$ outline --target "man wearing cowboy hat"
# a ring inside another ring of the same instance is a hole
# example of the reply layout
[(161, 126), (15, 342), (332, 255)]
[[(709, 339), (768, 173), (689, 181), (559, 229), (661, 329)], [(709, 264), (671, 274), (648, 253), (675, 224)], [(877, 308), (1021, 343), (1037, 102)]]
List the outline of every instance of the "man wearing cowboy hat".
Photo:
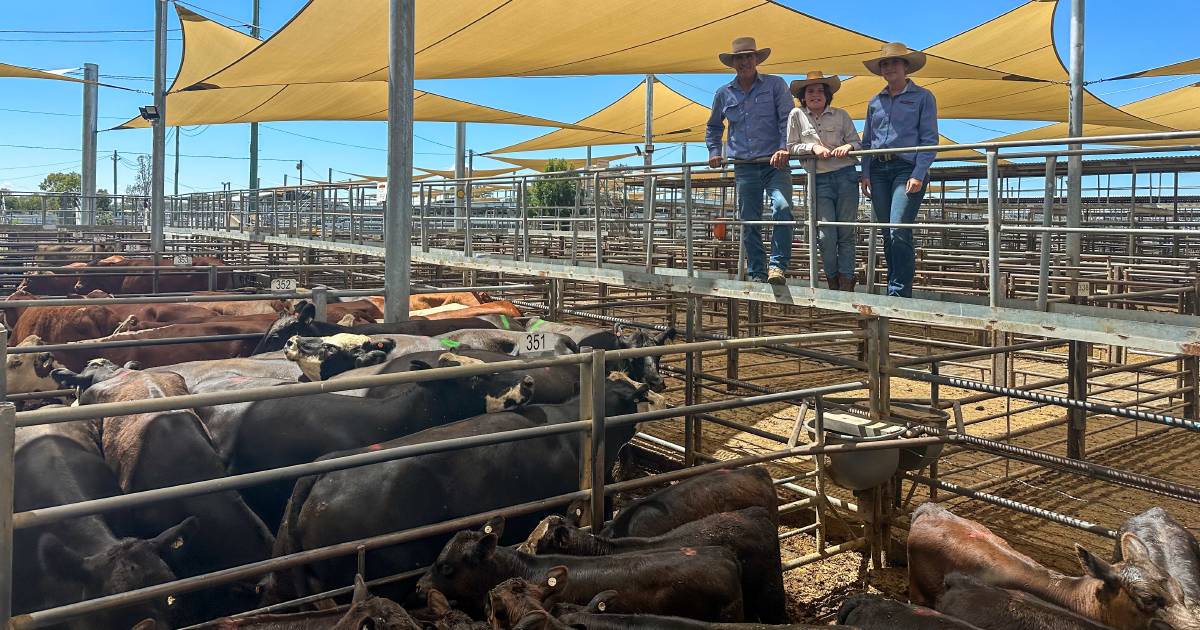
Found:
[[(837, 76), (826, 76), (820, 71), (808, 72), (806, 79), (791, 81), (791, 93), (800, 100), (801, 106), (791, 110), (787, 127), (787, 149), (772, 157), (772, 164), (782, 163), (792, 156), (814, 156), (818, 159), (816, 165), (816, 210), (820, 220), (850, 223), (856, 221), (859, 199), (859, 178), (856, 159), (848, 156), (849, 151), (862, 148), (859, 135), (849, 114), (842, 109), (830, 107), (835, 93), (842, 83)], [(849, 225), (836, 226), (821, 226), (819, 232), (819, 247), (828, 287), (835, 290), (853, 291), (855, 286), (855, 228)]]
[[(734, 39), (731, 52), (719, 54), (720, 62), (736, 70), (736, 78), (716, 91), (705, 138), (709, 153), (709, 167), (718, 168), (724, 160), (757, 160), (767, 158), (786, 148), (786, 124), (793, 102), (783, 78), (758, 73), (757, 66), (769, 56), (770, 48), (757, 48), (754, 38), (742, 37)], [(784, 272), (790, 259), (793, 228), (791, 175), (786, 161), (775, 167), (765, 162), (734, 164), (740, 221), (761, 221), (763, 192), (770, 196), (773, 221), (788, 223), (772, 225), (772, 246), (768, 269), (764, 269), (764, 253), (759, 225), (743, 224), (742, 241), (746, 257), (747, 273), (751, 280), (779, 285), (785, 282)], [(727, 136), (723, 158), (722, 133)]]
[[(936, 100), (931, 92), (913, 83), (907, 76), (925, 66), (926, 54), (908, 49), (902, 42), (883, 45), (881, 56), (863, 62), (869, 71), (884, 78), (888, 85), (869, 102), (863, 134), (863, 149), (876, 149), (933, 146), (939, 143)], [(862, 188), (870, 197), (877, 222), (910, 224), (915, 221), (927, 187), (928, 172), (935, 156), (935, 152), (902, 152), (863, 157)], [(911, 228), (882, 228), (888, 276), (888, 296), (911, 297), (915, 265), (915, 254)]]

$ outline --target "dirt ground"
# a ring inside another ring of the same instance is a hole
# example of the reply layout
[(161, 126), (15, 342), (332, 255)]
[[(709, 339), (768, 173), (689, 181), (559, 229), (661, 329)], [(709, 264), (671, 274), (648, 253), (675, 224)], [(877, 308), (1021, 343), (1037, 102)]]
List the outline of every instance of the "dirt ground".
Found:
[[(1117, 529), (1126, 518), (1159, 504), (1190, 528), (1200, 528), (1200, 506), (1075, 475), (1063, 474), (984, 454), (948, 448), (939, 462), (940, 479), (963, 486), (977, 486), (989, 493)], [(1164, 431), (1159, 425), (1099, 415), (1088, 417), (1087, 458), (1096, 463), (1190, 485), (1200, 484), (1200, 459), (1193, 455), (1200, 443), (1196, 435), (1178, 429)], [(845, 595), (865, 589), (904, 599), (907, 579), (903, 566), (866, 570), (861, 553), (837, 555), (786, 573), (790, 612), (796, 622), (830, 622)], [(986, 524), (1021, 551), (1058, 571), (1080, 574), (1072, 543), (1078, 542), (1107, 557), (1113, 544), (1110, 539), (980, 501), (942, 492), (936, 497), (953, 511)], [(1065, 456), (1065, 409), (1003, 398), (994, 398), (961, 406), (968, 433)], [(810, 360), (747, 352), (741, 354), (738, 378), (778, 391), (861, 380), (864, 375), (849, 369), (833, 369)], [(1179, 387), (1178, 377), (1155, 378), (1175, 368), (1172, 362), (1133, 373), (1119, 373), (1090, 380), (1091, 400), (1130, 407), (1136, 400)], [(779, 449), (774, 440), (703, 421), (701, 451), (721, 460)], [(773, 404), (720, 412), (715, 415), (785, 437), (793, 431), (798, 408), (790, 404)], [(1016, 386), (1066, 375), (1065, 363), (1054, 356), (1022, 356), (1014, 360)], [(930, 400), (929, 384), (893, 378), (890, 386), (892, 399)], [(684, 424), (680, 418), (641, 426), (641, 431), (682, 445)], [(811, 458), (772, 461), (768, 468), (776, 478), (801, 474), (814, 470)], [(784, 561), (816, 551), (816, 539), (805, 534), (783, 540)], [(941, 373), (979, 380), (992, 363), (988, 360), (941, 368)], [(925, 488), (918, 488), (904, 506), (892, 536), (902, 544), (908, 511), (930, 498)], [(726, 375), (724, 351), (703, 357), (703, 370), (711, 374)], [(725, 384), (705, 383), (704, 402), (746, 394), (729, 392)], [(975, 393), (942, 386), (939, 397), (944, 400), (967, 398)], [(1177, 396), (1155, 400), (1142, 408), (1167, 408), (1183, 400)], [(675, 380), (667, 395), (677, 404), (683, 403), (682, 380)], [(854, 502), (854, 495), (827, 482), (829, 495)], [(926, 354), (926, 350), (893, 343), (893, 353)], [(866, 390), (836, 396), (842, 399), (867, 397)], [(1040, 390), (1066, 395), (1065, 384)], [(784, 502), (804, 498), (781, 489)], [(913, 484), (904, 482), (901, 496), (907, 496)], [(1129, 363), (1151, 358), (1131, 355)], [(669, 363), (683, 368), (682, 356)], [(1115, 384), (1123, 387), (1109, 392), (1100, 391)], [(811, 521), (810, 512), (793, 517)], [(794, 519), (789, 528), (804, 523)], [(801, 485), (813, 487), (811, 478)], [(842, 518), (855, 518), (843, 511)]]

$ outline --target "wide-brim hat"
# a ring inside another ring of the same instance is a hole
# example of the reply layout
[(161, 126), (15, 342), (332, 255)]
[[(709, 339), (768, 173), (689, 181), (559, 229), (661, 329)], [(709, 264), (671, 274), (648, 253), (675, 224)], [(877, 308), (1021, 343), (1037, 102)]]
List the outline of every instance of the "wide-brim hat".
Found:
[(803, 98), (803, 92), (808, 85), (815, 84), (823, 84), (828, 86), (831, 94), (839, 90), (842, 82), (838, 76), (826, 76), (820, 71), (809, 71), (804, 80), (793, 80), (790, 84), (790, 90), (793, 96), (797, 98)]
[(733, 67), (733, 57), (740, 54), (753, 53), (756, 55), (758, 63), (762, 63), (771, 53), (771, 48), (757, 48), (755, 39), (751, 37), (740, 37), (733, 40), (730, 52), (720, 53), (719, 58), (722, 63), (729, 67)]
[(927, 58), (926, 53), (909, 49), (906, 45), (900, 42), (892, 42), (882, 45), (882, 54), (877, 57), (863, 62), (864, 66), (872, 73), (876, 75), (881, 75), (880, 62), (886, 59), (897, 58), (905, 60), (908, 64), (907, 74), (912, 74), (918, 71), (926, 64)]

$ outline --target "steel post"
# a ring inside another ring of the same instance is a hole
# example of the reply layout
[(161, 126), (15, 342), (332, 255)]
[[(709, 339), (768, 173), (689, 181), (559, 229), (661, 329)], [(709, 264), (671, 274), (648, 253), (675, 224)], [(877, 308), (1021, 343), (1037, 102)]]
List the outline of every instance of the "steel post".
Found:
[[(258, 160), (259, 130), (258, 123), (250, 123), (249, 152), (249, 183), (248, 187), (249, 193), (249, 213), (257, 213), (259, 183), (258, 168)], [(256, 39), (260, 38), (260, 0), (252, 0), (252, 16), (250, 32), (251, 37)]]
[[(1086, 402), (1088, 393), (1088, 361), (1090, 353), (1090, 344), (1078, 341), (1073, 341), (1069, 343), (1068, 358), (1068, 398)], [(1086, 454), (1086, 426), (1087, 410), (1080, 407), (1069, 407), (1068, 415), (1067, 456), (1074, 459), (1084, 459)]]
[(454, 214), (457, 219), (454, 226), (458, 229), (463, 229), (461, 218), (463, 214), (458, 203), (464, 199), (466, 194), (465, 188), (461, 180), (466, 176), (466, 122), (455, 122), (455, 141), (454, 176), (456, 180), (454, 196)]
[(590, 366), (582, 363), (581, 367), (590, 367), (591, 395), (589, 402), (591, 406), (590, 451), (591, 497), (590, 502), (592, 522), (594, 528), (602, 526), (605, 521), (604, 501), (605, 493), (606, 462), (605, 403), (606, 396), (605, 383), (606, 378), (605, 351), (601, 349), (592, 350)]
[(15, 407), (12, 403), (4, 402), (0, 404), (0, 628), (8, 628), (11, 617), (11, 597), (13, 582), (12, 559), (14, 525), (13, 521), (15, 486), (15, 465), (14, 458), (16, 417)]
[(694, 255), (693, 209), (692, 198), (692, 175), (690, 166), (685, 166), (683, 172), (684, 217), (685, 221), (685, 246), (687, 275), (690, 279), (695, 276)]
[(868, 237), (867, 260), (865, 274), (866, 292), (872, 294), (876, 293), (876, 273), (878, 252), (877, 235), (877, 228), (872, 226), (868, 230)]
[[(580, 356), (588, 356), (590, 360), (578, 363), (579, 379), (579, 421), (590, 423), (588, 427), (594, 427), (593, 408), (593, 401), (594, 397), (591, 361), (596, 358), (590, 345), (580, 348)], [(588, 490), (592, 488), (594, 462), (592, 458), (593, 452), (593, 435), (590, 431), (579, 434), (580, 443), (579, 458), (579, 489)], [(591, 520), (590, 515), (594, 514), (594, 509), (589, 511), (589, 517), (588, 522), (582, 524), (594, 524), (598, 529), (604, 521), (603, 514), (598, 522)]]
[[(643, 196), (644, 216), (648, 222), (653, 214), (652, 180), (649, 175), (653, 162), (654, 145), (653, 140), (653, 120), (654, 86), (657, 80), (653, 74), (647, 74), (645, 80), (646, 92), (644, 126), (644, 142), (643, 157), (646, 175), (643, 182)], [(653, 234), (650, 228), (651, 224), (647, 222), (648, 236), (652, 243)]]
[[(97, 111), (98, 89), (98, 65), (87, 62), (84, 66), (83, 106), (81, 184), (79, 216), (75, 219), (78, 225), (95, 225), (97, 174), (97, 142), (98, 116)], [(116, 194), (115, 188), (112, 194)]]
[[(817, 160), (814, 158), (803, 161), (806, 174), (806, 187), (805, 194), (808, 206), (809, 252), (808, 266), (810, 275), (809, 286), (814, 289), (818, 287), (819, 266), (818, 261), (818, 248), (819, 234), (816, 193), (816, 168)], [(781, 226), (773, 226), (773, 229), (777, 229)], [(829, 289), (837, 289), (830, 285)]]
[[(684, 440), (684, 466), (694, 466), (702, 447), (701, 439), (702, 433), (701, 420), (694, 414), (685, 415)], [(697, 373), (702, 370), (702, 353), (690, 352), (685, 355), (685, 405), (698, 404), (701, 390)], [(687, 299), (687, 306), (685, 336), (688, 343), (695, 342), (702, 329), (702, 297), (688, 294)]]
[(989, 149), (986, 153), (986, 168), (988, 184), (987, 215), (988, 242), (989, 306), (994, 307), (999, 307), (1002, 289), (1000, 282), (1000, 218), (997, 155), (996, 149)]
[[(154, 71), (154, 101), (158, 114), (153, 123), (151, 195), (151, 242), (152, 264), (157, 267), (160, 263), (163, 250), (163, 233), (165, 213), (164, 199), (166, 123), (167, 119), (166, 100), (167, 30), (167, 8), (168, 0), (155, 0), (155, 48)], [(153, 292), (158, 293), (158, 273), (156, 269), (153, 278)]]
[(890, 418), (890, 377), (889, 322), (888, 318), (876, 317), (863, 322), (866, 329), (866, 358), (870, 398), (870, 411), (872, 419), (886, 421)]
[[(1071, 0), (1070, 13), (1070, 51), (1068, 135), (1073, 138), (1083, 136), (1084, 112), (1083, 104), (1084, 60), (1084, 28), (1085, 0)], [(1068, 227), (1080, 227), (1082, 223), (1082, 156), (1073, 154), (1068, 157), (1067, 188), (1067, 212), (1066, 223)], [(1073, 268), (1079, 265), (1081, 243), (1079, 234), (1069, 233), (1066, 236), (1066, 250), (1069, 266)], [(1068, 150), (1076, 150), (1081, 148), (1081, 144), (1069, 144)]]
[[(1049, 270), (1051, 242), (1051, 235), (1048, 230), (1041, 233), (1039, 260), (1039, 276), (1037, 300), (1037, 310), (1042, 311), (1047, 310), (1048, 298)], [(1056, 191), (1055, 184), (1056, 158), (1052, 156), (1046, 156), (1043, 209), (1042, 226), (1048, 228), (1052, 226), (1054, 200)]]
[(388, 186), (385, 213), (385, 321), (394, 322), (408, 320), (411, 264), (410, 219), (413, 143), (413, 103), (415, 0), (390, 0), (389, 60), (388, 81)]
[(595, 254), (595, 266), (598, 268), (603, 265), (601, 208), (599, 190), (600, 175), (598, 172), (592, 175), (592, 187), (593, 205), (595, 213), (594, 220), (594, 243), (596, 251)]

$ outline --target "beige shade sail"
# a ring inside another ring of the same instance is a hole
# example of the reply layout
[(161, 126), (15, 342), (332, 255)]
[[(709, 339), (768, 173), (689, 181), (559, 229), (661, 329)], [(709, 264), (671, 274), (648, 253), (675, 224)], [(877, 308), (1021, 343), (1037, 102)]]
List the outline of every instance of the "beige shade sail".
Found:
[[(551, 158), (516, 158), (497, 156), (489, 156), (491, 159), (516, 165), (526, 169), (542, 172), (546, 172)], [(635, 152), (604, 156), (595, 156), (591, 157), (593, 166), (606, 166), (610, 163), (637, 155)], [(570, 170), (586, 168), (587, 157), (575, 157), (573, 158), (552, 158), (566, 161)]]
[(1196, 58), (1161, 67), (1120, 76), (1113, 79), (1125, 79), (1147, 77), (1176, 76), (1185, 75), (1200, 74), (1200, 58)]
[[(1066, 122), (1068, 114), (1068, 75), (1059, 58), (1053, 39), (1053, 20), (1057, 0), (1033, 0), (999, 17), (926, 49), (930, 52), (984, 66), (1054, 82), (1042, 83), (961, 79), (939, 79), (923, 69), (913, 77), (914, 82), (931, 90), (937, 98), (939, 119), (998, 119)], [(884, 88), (883, 80), (873, 76), (860, 76), (844, 82), (834, 99), (835, 106), (845, 108), (855, 119), (862, 119), (871, 98)], [(1157, 125), (1105, 103), (1084, 90), (1084, 119), (1101, 124), (1112, 124), (1150, 130), (1162, 129)]]
[(0, 63), (0, 78), (29, 78), (55, 80), (84, 83), (85, 81), (77, 78), (44, 71), (26, 67), (2, 63)]
[[(178, 126), (281, 121), (364, 120), (382, 121), (387, 119), (387, 82), (366, 82), (311, 85), (281, 85), (178, 92), (175, 86), (185, 86), (238, 58), (259, 44), (258, 40), (176, 5), (183, 33), (184, 51), (177, 77), (167, 98), (167, 126)], [(414, 121), (469, 122), (561, 127), (572, 127), (565, 123), (505, 111), (416, 90), (414, 94)], [(138, 116), (121, 125), (116, 129), (148, 128), (151, 124)]]
[[(884, 42), (813, 17), (768, 0), (659, 0), (653, 3), (642, 0), (416, 0), (415, 79), (483, 77), (671, 73), (730, 73), (718, 60), (718, 52), (729, 51), (733, 38), (753, 33), (759, 46), (774, 48), (763, 68), (770, 73), (801, 73), (816, 68), (835, 75), (863, 73), (863, 61), (877, 56)], [(313, 0), (261, 46), (202, 82), (207, 85), (224, 87), (387, 80), (389, 12), (387, 0)], [(981, 68), (934, 55), (923, 71), (926, 76), (986, 79), (1004, 79), (1008, 72)]]
[[(493, 169), (474, 169), (471, 177), (489, 177), (511, 173), (522, 169), (519, 167), (504, 167)], [(453, 169), (432, 169), (417, 167), (415, 169), (431, 175), (440, 176), (447, 179), (454, 178), (455, 174)]]
[[(616, 130), (612, 132), (591, 132), (563, 129), (488, 153), (494, 159), (519, 164), (521, 160), (533, 163), (533, 159), (497, 157), (490, 154), (617, 144), (639, 144), (644, 141), (645, 81), (633, 90), (600, 111), (578, 122), (580, 125)], [(683, 96), (656, 80), (654, 91), (654, 138), (656, 142), (703, 142), (710, 109)], [(960, 150), (938, 154), (943, 157), (967, 160), (983, 158), (982, 153), (972, 150)], [(944, 136), (940, 136), (940, 144), (957, 144)], [(615, 157), (630, 157), (630, 153)]]
[[(1173, 130), (1200, 130), (1200, 83), (1186, 86), (1128, 104), (1121, 108), (1132, 114), (1166, 126)], [(996, 141), (1016, 141), (1039, 140), (1069, 137), (1068, 126), (1062, 122), (997, 138)], [(1084, 124), (1083, 136), (1101, 136), (1146, 133), (1144, 129), (1117, 126)], [(1144, 146), (1164, 146), (1193, 143), (1198, 140), (1148, 140), (1123, 143)]]

